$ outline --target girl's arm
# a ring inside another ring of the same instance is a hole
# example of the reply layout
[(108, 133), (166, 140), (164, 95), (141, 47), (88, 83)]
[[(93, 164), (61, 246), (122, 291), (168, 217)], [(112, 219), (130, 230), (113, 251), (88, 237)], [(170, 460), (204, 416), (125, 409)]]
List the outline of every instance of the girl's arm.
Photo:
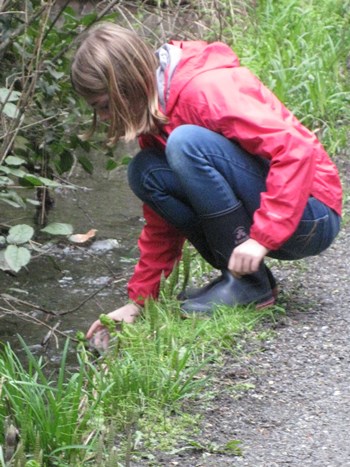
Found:
[(144, 204), (144, 216), (146, 222), (139, 238), (138, 245), (140, 252), (140, 258), (135, 268), (135, 271), (128, 284), (128, 290), (129, 298), (135, 302), (142, 305), (144, 301), (147, 297), (158, 298), (160, 281), (163, 273), (167, 277), (172, 271), (176, 263), (180, 261), (183, 244), (185, 239), (179, 231), (164, 220), (150, 208)]

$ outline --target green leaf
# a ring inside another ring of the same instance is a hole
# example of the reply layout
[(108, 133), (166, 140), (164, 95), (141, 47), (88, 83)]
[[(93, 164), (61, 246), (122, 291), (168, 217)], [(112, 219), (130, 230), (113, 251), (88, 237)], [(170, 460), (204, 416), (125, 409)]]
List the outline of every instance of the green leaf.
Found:
[(10, 165), (21, 165), (25, 163), (25, 160), (20, 157), (14, 156), (7, 156), (5, 160), (5, 164)]
[(24, 174), (26, 175), (22, 178), (31, 184), (31, 185), (36, 186), (44, 186), (56, 188), (61, 186), (61, 184), (59, 183), (44, 177), (39, 176), (35, 176), (31, 174)]
[(74, 158), (71, 152), (66, 150), (60, 154), (60, 159), (58, 164), (60, 172), (63, 173), (69, 171), (72, 167), (74, 162)]
[(48, 71), (51, 76), (57, 80), (58, 80), (65, 76), (65, 74), (64, 72), (60, 72), (51, 67), (48, 67)]
[(15, 208), (19, 208), (22, 207), (22, 206), (15, 202), (9, 199), (7, 199), (3, 196), (0, 193), (0, 200), (9, 205)]
[(31, 258), (31, 254), (29, 250), (23, 247), (18, 247), (15, 245), (10, 245), (6, 248), (4, 257), (7, 263), (13, 271), (17, 272), (24, 266), (28, 264)]
[(118, 164), (112, 159), (108, 159), (107, 163), (106, 164), (106, 170), (110, 171), (113, 170), (118, 167)]
[(78, 144), (79, 146), (83, 148), (86, 152), (89, 152), (91, 148), (91, 143), (88, 141), (84, 141), (82, 140), (78, 137), (77, 136)]
[(132, 160), (132, 157), (129, 156), (125, 156), (121, 159), (120, 164), (123, 165), (128, 165), (131, 160)]
[(38, 177), (39, 179), (42, 183), (42, 185), (49, 187), (55, 188), (58, 187), (63, 186), (60, 183), (50, 179), (43, 177)]
[(75, 18), (76, 14), (75, 10), (70, 6), (67, 6), (64, 11), (63, 14), (65, 16), (70, 16), (74, 18)]
[(40, 179), (38, 179), (40, 178), (30, 174), (26, 174), (23, 178), (25, 181), (29, 183), (33, 186), (41, 186), (43, 185)]
[(0, 250), (0, 270), (6, 271), (10, 270), (10, 268), (6, 260), (5, 259), (5, 252), (4, 250)]
[(14, 166), (19, 166), (25, 163), (25, 160), (19, 157), (15, 156), (8, 156), (7, 158), (6, 156), (5, 162), (7, 165)]
[(85, 26), (92, 24), (95, 20), (97, 16), (97, 14), (95, 13), (91, 13), (86, 15), (81, 19), (81, 23)]
[(224, 449), (226, 452), (231, 453), (237, 456), (241, 456), (242, 454), (242, 450), (240, 446), (241, 445), (241, 441), (239, 440), (233, 440), (229, 441), (225, 444)]
[(26, 172), (21, 169), (8, 167), (3, 165), (1, 166), (0, 167), (0, 171), (5, 173), (8, 175), (12, 175), (16, 177), (24, 177), (26, 174)]
[(78, 158), (78, 162), (81, 164), (85, 171), (92, 175), (93, 172), (93, 166), (90, 160), (84, 156), (79, 156)]
[(27, 198), (25, 199), (26, 203), (36, 206), (40, 206), (41, 204), (41, 202), (37, 200), (31, 198)]
[(10, 91), (9, 89), (5, 88), (0, 88), (0, 102), (4, 103), (6, 101), (8, 102), (17, 101), (21, 95), (21, 93), (17, 91)]
[(2, 110), (2, 112), (10, 118), (16, 118), (18, 114), (17, 106), (14, 104), (10, 102), (6, 103)]
[(16, 177), (21, 178), (26, 176), (27, 174), (28, 173), (23, 170), (18, 168), (10, 168), (9, 174), (10, 174)]
[(59, 223), (52, 223), (40, 230), (43, 232), (48, 233), (54, 235), (71, 235), (73, 232), (73, 226), (69, 224)]
[(16, 244), (14, 245), (22, 244), (27, 242), (33, 237), (34, 233), (34, 229), (30, 226), (26, 224), (19, 224), (15, 226), (10, 228), (9, 233), (7, 237), (7, 242), (11, 244)]
[(40, 465), (36, 460), (32, 459), (28, 461), (27, 461), (25, 465), (25, 467), (40, 467), (41, 463)]
[(29, 147), (31, 143), (30, 142), (28, 139), (20, 135), (17, 135), (14, 141), (14, 145), (13, 146), (15, 151), (20, 150), (22, 150), (26, 152), (28, 151), (28, 147)]
[(0, 200), (1, 200), (12, 206), (17, 208), (19, 207), (26, 208), (26, 205), (22, 198), (13, 190), (9, 190), (6, 192), (0, 192)]
[(2, 186), (13, 185), (14, 183), (15, 182), (11, 179), (7, 177), (1, 176), (0, 177), (0, 186)]

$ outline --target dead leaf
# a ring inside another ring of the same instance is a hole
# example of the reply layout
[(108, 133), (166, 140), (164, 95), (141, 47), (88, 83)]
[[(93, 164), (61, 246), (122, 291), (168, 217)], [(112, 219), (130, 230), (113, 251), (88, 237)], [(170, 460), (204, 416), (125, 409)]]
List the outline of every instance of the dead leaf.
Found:
[(71, 242), (75, 243), (79, 243), (81, 244), (86, 242), (94, 237), (95, 237), (97, 230), (95, 229), (91, 229), (85, 234), (74, 234), (68, 237)]

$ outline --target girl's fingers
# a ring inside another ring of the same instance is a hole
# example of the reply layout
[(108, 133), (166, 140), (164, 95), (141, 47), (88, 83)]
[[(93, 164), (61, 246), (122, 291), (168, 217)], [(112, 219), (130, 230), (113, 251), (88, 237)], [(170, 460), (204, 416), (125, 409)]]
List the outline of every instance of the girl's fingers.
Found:
[(104, 327), (101, 323), (99, 319), (92, 324), (86, 334), (86, 338), (89, 339), (94, 335), (94, 333), (103, 329), (104, 329)]
[(110, 336), (109, 337), (109, 332), (105, 328), (101, 330), (96, 332), (90, 340), (90, 345), (94, 348), (100, 351), (104, 351), (107, 350)]

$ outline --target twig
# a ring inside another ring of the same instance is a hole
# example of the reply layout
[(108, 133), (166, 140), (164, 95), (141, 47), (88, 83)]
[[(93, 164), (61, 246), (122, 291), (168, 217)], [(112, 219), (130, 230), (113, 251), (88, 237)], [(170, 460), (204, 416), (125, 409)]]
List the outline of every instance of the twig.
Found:
[(5, 1), (7, 0), (0, 0), (0, 12), (5, 11), (9, 4), (11, 0)]
[(43, 326), (50, 330), (50, 331), (53, 335), (56, 331), (56, 333), (66, 338), (68, 338), (75, 342), (79, 342), (79, 340), (75, 338), (73, 338), (65, 332), (57, 330), (57, 324), (53, 327), (49, 325), (43, 321), (33, 316), (28, 317), (28, 314), (20, 310), (16, 309), (12, 309), (12, 310), (1, 307), (1, 310), (7, 314), (13, 315), (14, 314), (18, 317), (25, 321), (32, 322), (33, 322), (38, 325)]
[(59, 313), (58, 316), (63, 316), (76, 311), (82, 307), (86, 302), (90, 300), (104, 289), (109, 286), (113, 282), (115, 283), (123, 281), (125, 279), (121, 279), (117, 281), (115, 281), (112, 279), (111, 279), (99, 289), (91, 294), (85, 299), (77, 306), (69, 310)]
[[(97, 22), (101, 20), (105, 15), (109, 13), (109, 11), (121, 0), (114, 0), (110, 3), (112, 4), (107, 5), (103, 11), (83, 29), (84, 30), (80, 32), (85, 32)], [(72, 42), (64, 47), (56, 56), (51, 59), (51, 63), (55, 63), (72, 47), (76, 45), (74, 40)], [(79, 32), (77, 32), (78, 36)]]
[(71, 1), (72, 0), (66, 0), (64, 4), (63, 4), (58, 12), (52, 21), (43, 38), (43, 42), (45, 41), (48, 35), (51, 31), (59, 19), (62, 14), (64, 10)]
[[(36, 310), (41, 311), (52, 316), (58, 316), (58, 312), (54, 311), (47, 310), (40, 306), (33, 303), (22, 300), (8, 294), (5, 294), (5, 293), (0, 295), (0, 296), (9, 306), (11, 302), (12, 302), (20, 304), (24, 306), (26, 306)], [(0, 306), (0, 310), (6, 310), (1, 306)]]
[[(96, 291), (92, 293), (76, 306), (68, 310), (62, 312), (53, 310), (49, 310), (39, 305), (34, 304), (34, 303), (19, 299), (11, 295), (4, 293), (0, 294), (0, 298), (2, 298), (7, 304), (11, 306), (10, 302), (18, 303), (18, 304), (40, 311), (49, 315), (57, 317), (66, 315), (72, 313), (76, 312), (78, 310), (86, 303), (102, 291), (113, 283), (117, 283), (122, 281), (126, 279), (122, 279), (116, 280), (112, 278), (110, 280)], [(1, 305), (0, 307), (0, 311), (7, 311)]]
[(9, 46), (12, 40), (16, 37), (17, 37), (32, 23), (45, 11), (46, 7), (45, 3), (28, 21), (27, 23), (21, 25), (14, 30), (7, 39), (3, 41), (0, 45), (0, 56), (3, 51)]
[[(46, 8), (46, 6), (44, 6), (38, 11), (46, 13), (40, 23), (40, 29), (36, 41), (35, 50), (31, 59), (27, 65), (28, 72), (27, 76), (23, 73), (23, 82), (22, 86), (23, 90), (17, 104), (18, 114), (12, 122), (13, 133), (7, 133), (5, 137), (0, 151), (1, 155), (1, 159), (0, 164), (5, 158), (10, 150), (24, 118), (24, 113), (34, 93), (40, 67), (40, 56), (42, 48), (42, 40), (46, 25), (49, 19), (49, 15), (51, 7)], [(29, 26), (30, 22), (33, 20), (33, 16), (23, 25), (24, 29)], [(0, 54), (1, 52), (1, 44), (0, 46)]]
[[(58, 113), (54, 115), (43, 119), (33, 123), (25, 125), (21, 127), (21, 130), (27, 129), (34, 126), (38, 125), (50, 120), (54, 119), (58, 116), (62, 114), (63, 113)], [(16, 129), (12, 130), (11, 130), (1, 135), (0, 136), (0, 140), (7, 136), (16, 132)], [(0, 110), (1, 112), (1, 108)]]

